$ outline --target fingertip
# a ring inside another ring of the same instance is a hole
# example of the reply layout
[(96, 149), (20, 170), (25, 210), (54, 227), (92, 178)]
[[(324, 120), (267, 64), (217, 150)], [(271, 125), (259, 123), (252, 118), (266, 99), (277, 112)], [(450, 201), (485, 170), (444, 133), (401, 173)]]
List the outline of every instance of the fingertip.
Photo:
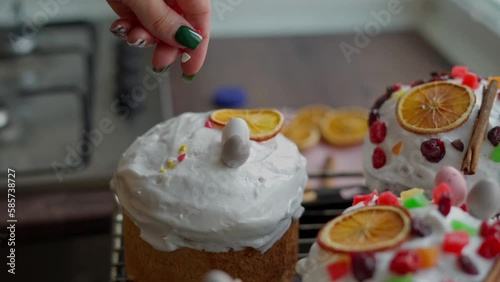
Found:
[(156, 42), (154, 36), (152, 35), (146, 30), (141, 26), (135, 26), (129, 33), (127, 37), (127, 44), (133, 47), (142, 48), (153, 46)]
[(128, 19), (118, 19), (111, 24), (109, 29), (112, 34), (119, 38), (126, 38), (129, 33), (133, 28), (134, 26), (134, 22)]
[(163, 72), (163, 73), (167, 71), (169, 66), (175, 61), (179, 54), (179, 49), (177, 48), (162, 42), (159, 42), (156, 46), (153, 55), (152, 59), (153, 69), (157, 72)]

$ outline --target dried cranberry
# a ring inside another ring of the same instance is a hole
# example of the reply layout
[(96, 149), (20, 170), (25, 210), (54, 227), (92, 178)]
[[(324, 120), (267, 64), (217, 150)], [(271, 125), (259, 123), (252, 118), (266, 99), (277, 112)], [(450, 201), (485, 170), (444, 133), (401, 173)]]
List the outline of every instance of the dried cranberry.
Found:
[(370, 138), (370, 141), (375, 144), (379, 144), (383, 142), (386, 136), (387, 132), (387, 127), (385, 123), (385, 122), (378, 120), (374, 122), (370, 128), (369, 134)]
[(498, 146), (500, 143), (500, 126), (497, 126), (493, 128), (488, 132), (488, 139), (494, 147)]
[(421, 260), (417, 252), (413, 250), (403, 250), (398, 252), (392, 260), (390, 264), (390, 270), (395, 273), (401, 275), (405, 275), (409, 273), (414, 273), (420, 268), (420, 264)]
[(432, 232), (432, 228), (428, 225), (421, 221), (413, 218), (411, 228), (412, 234), (418, 237), (425, 237), (431, 234)]
[(459, 255), (457, 261), (459, 266), (461, 270), (468, 274), (473, 275), (475, 275), (479, 274), (479, 270), (469, 257), (464, 255)]
[(380, 109), (380, 107), (391, 97), (387, 97), (387, 95), (384, 95), (382, 96), (377, 99), (372, 107), (372, 109)]
[(445, 146), (443, 142), (439, 139), (435, 138), (432, 138), (422, 143), (420, 149), (423, 156), (430, 162), (437, 163), (442, 160), (446, 153)]
[(423, 84), (424, 82), (425, 84), (425, 81), (421, 79), (420, 80), (416, 80), (410, 83), (411, 88), (412, 87)]
[(353, 276), (360, 282), (372, 278), (375, 272), (376, 266), (376, 256), (372, 253), (354, 253), (351, 258), (352, 272)]
[(376, 147), (374, 150), (372, 157), (372, 163), (374, 168), (377, 169), (381, 168), (382, 167), (386, 164), (386, 155), (383, 150), (379, 147)]
[(370, 126), (376, 121), (379, 119), (379, 115), (377, 109), (376, 111), (375, 109), (371, 111), (369, 116), (368, 125)]
[(452, 204), (452, 200), (449, 194), (447, 193), (445, 193), (439, 198), (438, 203), (438, 209), (443, 216), (447, 216), (449, 213), (451, 209)]
[(480, 230), (480, 235), (483, 237), (487, 237), (490, 235), (494, 235), (495, 233), (495, 228), (486, 221), (484, 221), (481, 223)]
[(485, 258), (490, 259), (496, 258), (496, 257), (500, 255), (500, 240), (498, 236), (494, 234), (492, 235), (487, 236), (481, 245), (478, 250), (478, 254)]
[(465, 148), (464, 147), (464, 143), (459, 139), (457, 139), (453, 141), (452, 140), (451, 144), (454, 148), (461, 152), (463, 152)]
[(460, 207), (463, 211), (468, 212), (468, 207), (466, 203), (463, 203)]

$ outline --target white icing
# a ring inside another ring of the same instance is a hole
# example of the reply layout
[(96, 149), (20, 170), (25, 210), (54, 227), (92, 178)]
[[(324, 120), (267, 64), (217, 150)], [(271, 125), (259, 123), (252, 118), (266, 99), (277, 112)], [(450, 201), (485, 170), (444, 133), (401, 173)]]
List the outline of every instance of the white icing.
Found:
[[(365, 282), (382, 282), (391, 277), (398, 276), (390, 272), (389, 266), (392, 259), (398, 250), (420, 248), (434, 246), (441, 248), (445, 232), (452, 232), (451, 223), (454, 220), (458, 220), (474, 228), (479, 228), (481, 221), (473, 217), (459, 208), (453, 206), (447, 217), (444, 217), (437, 209), (436, 205), (430, 205), (426, 207), (410, 210), (412, 217), (421, 220), (432, 227), (432, 234), (422, 238), (414, 238), (393, 249), (375, 253), (376, 261), (376, 269), (373, 277)], [(441, 252), (437, 266), (433, 268), (418, 270), (413, 276), (413, 282), (420, 282), (441, 281), (452, 278), (459, 282), (482, 282), (489, 272), (493, 264), (493, 260), (485, 259), (481, 257), (476, 253), (484, 238), (477, 236), (472, 236), (468, 245), (463, 249), (462, 253), (468, 256), (477, 267), (480, 273), (474, 276), (466, 274), (458, 268), (456, 255)], [(338, 259), (338, 255), (324, 251), (315, 242), (310, 250), (308, 257), (300, 260), (297, 264), (296, 269), (297, 273), (302, 276), (302, 282), (331, 282), (326, 267)], [(350, 273), (342, 279), (335, 281), (344, 282), (358, 282)], [(350, 208), (349, 212), (364, 205), (361, 203)], [(370, 205), (374, 205), (373, 201)]]
[[(293, 219), (298, 219), (304, 210), (301, 204), (304, 189), (307, 179), (306, 162), (293, 143), (281, 135), (262, 143), (251, 141), (251, 150), (249, 160), (240, 168), (230, 168), (221, 163), (221, 130), (203, 127), (208, 118), (209, 113), (186, 113), (155, 126), (131, 145), (123, 155), (111, 184), (125, 212), (141, 230), (141, 238), (157, 249), (163, 251), (171, 251), (184, 247), (212, 252), (226, 252), (230, 250), (241, 250), (248, 247), (264, 252), (274, 244), (288, 229)], [(175, 168), (166, 168), (166, 161), (171, 157), (177, 157), (179, 148), (187, 144), (186, 160), (175, 163)], [(164, 173), (159, 172), (162, 167), (168, 170)]]
[[(367, 184), (370, 188), (382, 190), (387, 188), (398, 190), (414, 187), (424, 188), (427, 192), (432, 191), (434, 184), (434, 177), (439, 169), (447, 165), (460, 169), (465, 152), (468, 146), (475, 122), (477, 116), (482, 103), (483, 91), (483, 86), (487, 86), (487, 81), (483, 80), (480, 87), (474, 91), (476, 95), (476, 103), (468, 120), (461, 126), (451, 131), (433, 135), (418, 135), (405, 130), (399, 125), (396, 115), (396, 109), (397, 99), (395, 95), (384, 103), (379, 110), (381, 120), (387, 124), (387, 135), (383, 143), (378, 145), (383, 149), (387, 157), (387, 164), (379, 169), (373, 169), (371, 158), (376, 145), (370, 142), (369, 136), (366, 137), (364, 147), (364, 170)], [(493, 145), (486, 139), (483, 143), (479, 160), (478, 168), (475, 175), (466, 175), (467, 186), (471, 187), (481, 179), (489, 178), (500, 182), (500, 163), (495, 163), (492, 159)], [(431, 138), (439, 138), (445, 143), (446, 155), (439, 163), (431, 163), (422, 156), (420, 149), (421, 143)], [(496, 98), (490, 117), (487, 132), (495, 126), (500, 126), (500, 100)], [(464, 143), (465, 149), (462, 153), (454, 148), (450, 143), (458, 138)], [(397, 156), (392, 153), (392, 147), (400, 141), (404, 143), (401, 153)], [(461, 84), (461, 79), (451, 80), (449, 82)], [(409, 90), (410, 86), (403, 86), (403, 91)]]

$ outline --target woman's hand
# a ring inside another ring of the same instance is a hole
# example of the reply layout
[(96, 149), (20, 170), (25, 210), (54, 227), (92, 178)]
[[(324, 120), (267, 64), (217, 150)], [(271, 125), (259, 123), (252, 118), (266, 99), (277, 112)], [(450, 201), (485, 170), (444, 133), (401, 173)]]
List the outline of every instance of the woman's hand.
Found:
[(148, 47), (156, 44), (152, 62), (154, 70), (159, 73), (164, 73), (180, 54), (184, 80), (190, 82), (201, 68), (207, 52), (210, 28), (210, 0), (106, 0), (120, 18), (112, 24), (110, 30), (117, 37), (126, 39), (129, 45), (137, 47)]

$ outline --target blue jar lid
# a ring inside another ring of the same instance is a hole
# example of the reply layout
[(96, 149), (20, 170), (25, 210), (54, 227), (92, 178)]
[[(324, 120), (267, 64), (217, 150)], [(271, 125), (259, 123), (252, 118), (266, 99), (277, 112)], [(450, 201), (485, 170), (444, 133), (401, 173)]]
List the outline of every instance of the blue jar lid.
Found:
[(247, 94), (243, 88), (239, 87), (224, 86), (217, 89), (214, 94), (214, 102), (217, 107), (228, 108), (239, 108), (244, 107), (247, 103)]

